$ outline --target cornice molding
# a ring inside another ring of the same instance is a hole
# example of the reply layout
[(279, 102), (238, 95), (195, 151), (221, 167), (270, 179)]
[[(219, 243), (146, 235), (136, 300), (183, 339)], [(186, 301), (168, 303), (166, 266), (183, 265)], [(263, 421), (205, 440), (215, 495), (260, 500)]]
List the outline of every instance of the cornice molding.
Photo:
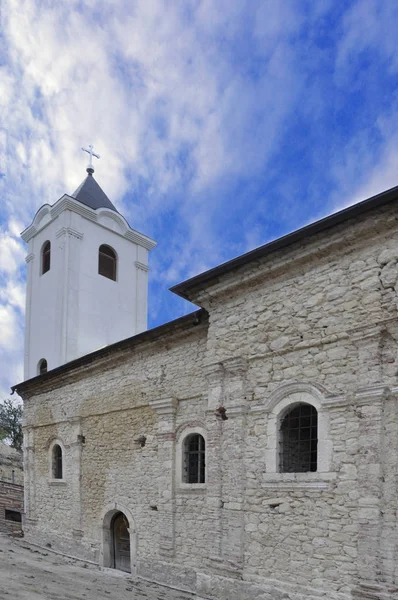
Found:
[(149, 268), (147, 265), (139, 261), (135, 261), (135, 265), (137, 270), (141, 270), (145, 272), (149, 272), (150, 269)]
[(242, 405), (239, 406), (231, 407), (226, 406), (226, 414), (228, 418), (245, 414), (249, 412), (249, 407)]
[(159, 415), (172, 415), (176, 412), (178, 404), (178, 399), (171, 397), (173, 398), (167, 398), (151, 401), (149, 402), (149, 406)]
[(355, 392), (354, 399), (356, 405), (361, 404), (367, 404), (371, 401), (379, 400), (379, 401), (389, 395), (392, 390), (388, 386), (382, 385), (374, 385), (361, 388)]
[(247, 370), (247, 360), (242, 357), (233, 357), (222, 362), (226, 373), (230, 376), (241, 376), (245, 374)]
[(223, 380), (224, 374), (224, 366), (220, 363), (209, 364), (204, 366), (203, 371), (204, 369), (204, 374), (209, 385), (212, 384), (221, 384)]
[(62, 227), (61, 229), (56, 232), (56, 238), (59, 238), (66, 235), (77, 238), (78, 239), (82, 239), (83, 237), (83, 233), (81, 233), (74, 229), (69, 227)]
[[(122, 215), (118, 213), (114, 213), (108, 209), (102, 208), (95, 210), (88, 207), (71, 197), (65, 194), (52, 206), (45, 205), (39, 209), (35, 216), (31, 225), (22, 232), (21, 237), (25, 242), (29, 242), (40, 230), (44, 228), (64, 211), (69, 210), (93, 222), (107, 230), (149, 250), (153, 249), (157, 244), (154, 240), (132, 229)], [(125, 229), (123, 232), (116, 231), (103, 223), (99, 222), (100, 217), (104, 215), (119, 223), (120, 226)], [(41, 225), (41, 220), (46, 214), (51, 218)]]

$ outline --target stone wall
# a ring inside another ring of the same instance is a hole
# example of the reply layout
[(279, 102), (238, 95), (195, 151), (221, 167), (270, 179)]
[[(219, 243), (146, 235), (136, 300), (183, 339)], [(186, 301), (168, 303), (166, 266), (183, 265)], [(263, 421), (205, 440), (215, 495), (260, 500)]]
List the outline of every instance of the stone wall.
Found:
[(0, 481), (6, 481), (20, 485), (23, 485), (23, 469), (22, 452), (19, 452), (1, 441), (0, 442)]
[[(397, 246), (398, 232), (394, 207), (388, 206), (280, 251), (219, 279), (192, 298), (210, 314), (199, 324), (192, 319), (103, 354), (95, 361), (66, 368), (61, 374), (45, 377), (24, 389), (28, 516), (25, 535), (44, 544), (107, 565), (107, 516), (120, 509), (129, 518), (133, 574), (219, 600), (278, 600), (282, 598), (344, 600), (396, 598), (397, 558), (396, 508), (398, 464), (397, 356), (398, 322), (396, 316)], [(286, 409), (304, 401), (318, 410), (318, 470), (313, 473), (281, 473), (279, 467), (279, 426)], [(206, 443), (206, 484), (188, 485), (181, 482), (181, 448), (185, 434), (192, 431), (204, 432)], [(55, 440), (63, 445), (65, 461), (64, 481), (52, 480), (50, 449)], [(227, 421), (222, 419), (218, 407), (226, 408)], [(144, 448), (136, 441), (143, 435), (146, 439)]]
[(13, 484), (5, 481), (0, 481), (0, 533), (8, 533), (10, 534), (20, 532), (22, 531), (22, 516), (24, 508), (24, 489), (22, 485)]

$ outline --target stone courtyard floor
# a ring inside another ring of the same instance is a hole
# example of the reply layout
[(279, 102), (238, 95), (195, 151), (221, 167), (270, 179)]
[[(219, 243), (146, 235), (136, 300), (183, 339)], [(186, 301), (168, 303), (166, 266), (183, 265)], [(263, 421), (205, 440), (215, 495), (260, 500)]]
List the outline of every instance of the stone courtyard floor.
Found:
[(31, 546), (22, 539), (13, 539), (0, 534), (0, 600), (189, 600), (193, 597), (189, 594), (174, 592), (166, 588), (141, 582), (136, 584), (128, 576), (112, 574), (101, 571), (95, 566), (89, 565), (85, 568), (83, 563), (62, 557), (51, 552)]

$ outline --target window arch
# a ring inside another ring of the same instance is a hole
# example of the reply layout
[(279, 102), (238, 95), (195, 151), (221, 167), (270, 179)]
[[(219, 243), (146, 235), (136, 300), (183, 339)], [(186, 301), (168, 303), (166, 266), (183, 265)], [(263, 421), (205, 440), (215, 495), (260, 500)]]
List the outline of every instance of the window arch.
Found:
[(50, 270), (51, 262), (51, 245), (50, 241), (46, 241), (43, 245), (42, 247), (41, 258), (41, 274), (44, 274)]
[(190, 484), (201, 484), (205, 483), (205, 464), (206, 446), (204, 437), (198, 433), (191, 433), (183, 439), (183, 482)]
[[(291, 382), (280, 386), (273, 391), (269, 397), (265, 409), (267, 414), (266, 425), (267, 438), (265, 452), (265, 461), (266, 471), (264, 475), (266, 481), (298, 481), (322, 479), (322, 473), (330, 473), (333, 447), (330, 431), (328, 409), (330, 404), (325, 401), (324, 395), (328, 393), (323, 387), (303, 382)], [(306, 442), (310, 455), (312, 443), (312, 471), (303, 467), (299, 470), (293, 465), (282, 460), (283, 447), (287, 450), (288, 438), (294, 438), (293, 428), (289, 425), (299, 425), (295, 418), (301, 419), (296, 411), (301, 406), (309, 406), (310, 408), (301, 409), (303, 414), (302, 424), (301, 449), (304, 450), (304, 436), (308, 436)], [(315, 417), (316, 419), (316, 441), (310, 439), (315, 437)], [(304, 425), (308, 426), (312, 433), (307, 432)], [(288, 414), (292, 417), (292, 423), (289, 424)], [(312, 415), (312, 424), (307, 418)], [(316, 450), (316, 467), (314, 460)]]
[(53, 479), (63, 479), (63, 454), (61, 446), (59, 444), (55, 443), (52, 448), (52, 475)]
[(280, 451), (280, 463), (279, 461), (280, 472), (295, 473), (317, 471), (318, 422), (318, 414), (316, 408), (310, 404), (304, 403), (300, 403), (289, 407), (280, 421), (279, 441)]
[(43, 358), (39, 361), (38, 366), (38, 375), (42, 375), (47, 372), (48, 368), (47, 360), (44, 358)]
[(109, 246), (104, 244), (99, 247), (98, 266), (98, 273), (103, 276), (108, 278), (116, 282), (117, 264), (117, 256), (115, 251)]

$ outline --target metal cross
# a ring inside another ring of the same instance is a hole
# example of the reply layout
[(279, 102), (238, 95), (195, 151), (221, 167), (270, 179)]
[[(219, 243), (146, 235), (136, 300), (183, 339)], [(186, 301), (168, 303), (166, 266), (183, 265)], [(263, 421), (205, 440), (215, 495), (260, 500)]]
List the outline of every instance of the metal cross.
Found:
[(94, 169), (92, 161), (92, 158), (93, 156), (99, 159), (100, 157), (100, 155), (93, 152), (93, 145), (89, 144), (88, 149), (82, 147), (81, 149), (86, 152), (90, 155), (90, 161), (88, 166), (87, 167), (87, 172), (92, 173), (94, 173)]

